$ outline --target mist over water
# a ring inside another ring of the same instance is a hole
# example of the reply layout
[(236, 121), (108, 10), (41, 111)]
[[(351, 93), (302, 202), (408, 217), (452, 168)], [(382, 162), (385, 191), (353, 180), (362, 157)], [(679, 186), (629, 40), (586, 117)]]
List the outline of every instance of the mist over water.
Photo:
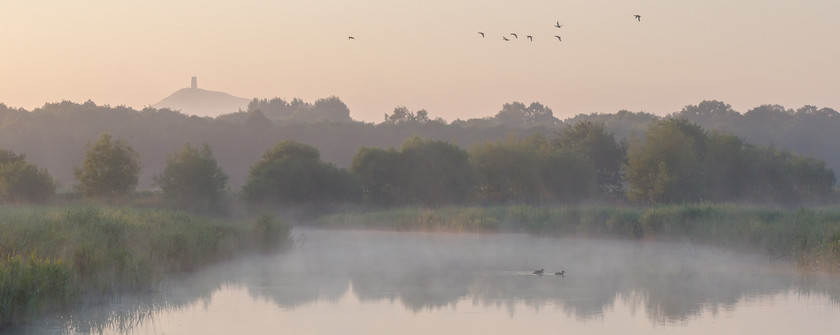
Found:
[[(361, 325), (378, 325), (387, 332), (421, 323), (444, 324), (451, 322), (465, 330), (482, 323), (503, 320), (509, 325), (530, 329), (561, 320), (569, 327), (602, 327), (620, 329), (626, 321), (649, 330), (660, 327), (691, 330), (740, 311), (749, 312), (756, 308), (779, 312), (791, 308), (817, 309), (834, 317), (820, 319), (840, 327), (840, 283), (836, 278), (800, 275), (793, 266), (759, 256), (738, 254), (700, 246), (674, 243), (562, 239), (509, 234), (442, 234), (296, 229), (297, 246), (288, 253), (256, 257), (209, 268), (168, 284), (160, 293), (141, 297), (124, 297), (41, 322), (42, 327), (67, 332), (201, 333), (201, 326), (216, 330), (252, 324), (283, 320), (277, 329), (258, 329), (253, 331), (269, 333), (291, 329), (313, 333), (342, 324), (362, 332)], [(801, 316), (785, 312), (792, 319), (766, 322), (792, 322)], [(545, 268), (544, 276), (532, 275), (533, 270)], [(402, 323), (386, 320), (383, 313)], [(566, 276), (553, 275), (565, 269)], [(250, 318), (234, 317), (238, 312)]]

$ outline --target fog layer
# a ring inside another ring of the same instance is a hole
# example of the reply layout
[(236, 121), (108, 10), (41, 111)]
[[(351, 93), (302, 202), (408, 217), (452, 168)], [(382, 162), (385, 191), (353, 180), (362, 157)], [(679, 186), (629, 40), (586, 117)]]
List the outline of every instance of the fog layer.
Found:
[[(70, 325), (84, 331), (106, 327), (130, 328), (150, 317), (158, 310), (180, 309), (199, 300), (206, 301), (220, 287), (244, 287), (254, 299), (269, 301), (277, 306), (292, 309), (319, 301), (338, 301), (351, 290), (361, 302), (391, 301), (416, 312), (453, 306), (465, 298), (476, 304), (507, 309), (508, 315), (515, 316), (520, 305), (538, 308), (548, 305), (559, 306), (565, 314), (581, 319), (600, 317), (620, 299), (645, 310), (652, 323), (679, 323), (703, 313), (733, 308), (738, 301), (789, 292), (827, 296), (834, 302), (840, 302), (840, 285), (833, 279), (798, 275), (789, 264), (775, 262), (759, 256), (736, 254), (694, 245), (656, 242), (644, 243), (546, 238), (520, 235), (439, 234), (296, 230), (297, 247), (287, 254), (258, 257), (205, 270), (172, 283), (164, 289), (164, 294), (135, 298), (121, 297), (117, 304), (85, 310), (52, 323)], [(545, 276), (533, 275), (533, 270), (545, 268)], [(553, 275), (564, 269), (565, 276)]]

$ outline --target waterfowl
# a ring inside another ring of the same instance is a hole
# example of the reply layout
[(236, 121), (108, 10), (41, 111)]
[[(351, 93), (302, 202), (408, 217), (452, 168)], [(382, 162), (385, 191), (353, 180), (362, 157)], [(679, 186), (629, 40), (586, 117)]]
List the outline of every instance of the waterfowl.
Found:
[(563, 271), (553, 273), (557, 276), (559, 276), (564, 277), (565, 275), (565, 270), (561, 270)]
[(634, 14), (634, 18), (638, 20), (640, 23), (641, 15), (636, 14), (635, 16)]
[(502, 39), (505, 41), (509, 41), (509, 39), (503, 36)]
[(533, 271), (532, 275), (533, 274), (541, 276), (544, 274), (544, 270), (542, 267), (541, 269)]
[(562, 40), (561, 36), (557, 35), (553, 36), (559, 39), (558, 40), (558, 41), (562, 41)]
[(510, 35), (511, 35), (518, 39), (518, 35), (515, 33), (510, 33)]
[(348, 38), (349, 40), (353, 40), (356, 39), (352, 36), (349, 36)]
[(527, 37), (531, 42), (533, 41), (533, 37), (530, 35), (526, 35), (526, 39)]
[(559, 28), (563, 27), (561, 26), (563, 25), (559, 24), (559, 21), (557, 21), (554, 27)]
[(485, 33), (483, 32), (478, 32), (478, 35), (479, 33), (482, 37), (483, 39), (485, 37)]

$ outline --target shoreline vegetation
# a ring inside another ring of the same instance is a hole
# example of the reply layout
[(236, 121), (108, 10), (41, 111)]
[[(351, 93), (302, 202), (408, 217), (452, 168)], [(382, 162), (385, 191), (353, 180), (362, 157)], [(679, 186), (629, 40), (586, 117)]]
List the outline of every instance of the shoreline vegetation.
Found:
[[(154, 291), (166, 278), (250, 253), (273, 252), (292, 246), (291, 227), (285, 219), (263, 216), (247, 219), (241, 216), (216, 218), (165, 209), (73, 204), (58, 205), (0, 206), (0, 326), (25, 322), (43, 314), (71, 308), (88, 299), (118, 294)], [(724, 204), (697, 203), (681, 205), (631, 206), (583, 206), (522, 205), (422, 207), (367, 209), (350, 206), (328, 213), (306, 215), (292, 220), (306, 226), (328, 229), (361, 229), (403, 231), (488, 233), (523, 233), (556, 237), (623, 239), (628, 240), (689, 242), (738, 251), (751, 252), (794, 263), (803, 272), (840, 273), (840, 207), (782, 208)]]
[(167, 277), (200, 269), (208, 265), (246, 254), (277, 251), (291, 246), (290, 233), (291, 226), (271, 216), (261, 216), (250, 220), (240, 219), (219, 219), (168, 210), (90, 205), (73, 205), (69, 206), (5, 206), (0, 209), (0, 328), (29, 320), (43, 314), (73, 307), (85, 300), (110, 295), (151, 291), (156, 289)]

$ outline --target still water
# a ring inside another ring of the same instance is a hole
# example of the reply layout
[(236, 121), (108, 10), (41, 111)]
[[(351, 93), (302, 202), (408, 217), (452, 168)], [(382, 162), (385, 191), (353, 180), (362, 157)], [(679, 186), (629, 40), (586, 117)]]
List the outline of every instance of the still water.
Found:
[[(122, 297), (62, 315), (46, 318), (14, 332), (24, 334), (56, 333), (157, 334), (452, 334), (563, 333), (586, 334), (751, 334), (832, 333), (840, 330), (840, 277), (800, 275), (793, 266), (754, 255), (746, 255), (688, 244), (545, 238), (523, 235), (430, 234), (348, 231), (295, 230), (296, 248), (283, 254), (255, 257), (209, 268), (166, 284), (158, 293), (145, 296)], [(534, 269), (545, 268), (544, 276), (533, 275)], [(565, 277), (553, 274), (565, 269)]]

